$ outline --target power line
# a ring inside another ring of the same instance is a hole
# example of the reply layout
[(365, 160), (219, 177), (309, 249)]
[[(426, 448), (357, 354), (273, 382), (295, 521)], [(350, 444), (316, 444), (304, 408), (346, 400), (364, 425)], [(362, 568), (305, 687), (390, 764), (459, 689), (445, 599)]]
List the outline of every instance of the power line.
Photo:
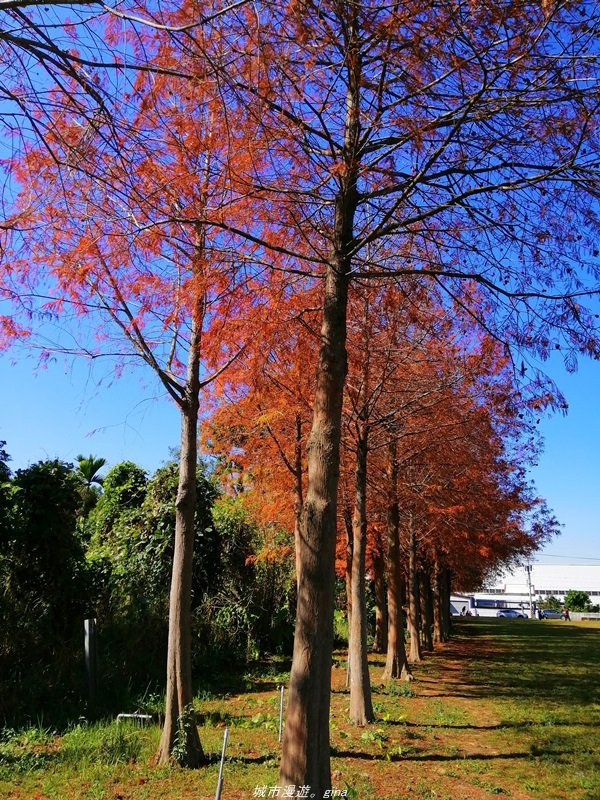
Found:
[(594, 557), (578, 556), (570, 554), (571, 555), (564, 555), (548, 554), (542, 553), (540, 554), (536, 554), (536, 558), (551, 558), (572, 559), (579, 560), (596, 561), (600, 561), (600, 557)]

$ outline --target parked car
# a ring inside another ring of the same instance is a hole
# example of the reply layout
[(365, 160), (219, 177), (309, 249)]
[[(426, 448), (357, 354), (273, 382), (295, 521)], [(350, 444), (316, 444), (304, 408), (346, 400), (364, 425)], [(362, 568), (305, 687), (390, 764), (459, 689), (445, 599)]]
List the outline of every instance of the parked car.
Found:
[(562, 619), (563, 613), (556, 609), (542, 609), (542, 617), (545, 619)]
[(524, 612), (509, 608), (504, 609), (497, 610), (496, 617), (503, 618), (508, 618), (512, 619), (521, 618), (526, 618), (527, 615)]

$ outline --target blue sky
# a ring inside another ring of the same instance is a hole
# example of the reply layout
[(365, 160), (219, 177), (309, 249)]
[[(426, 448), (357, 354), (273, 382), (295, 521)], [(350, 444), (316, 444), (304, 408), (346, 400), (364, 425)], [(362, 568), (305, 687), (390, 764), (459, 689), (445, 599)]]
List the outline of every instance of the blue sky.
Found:
[(169, 458), (169, 448), (179, 446), (178, 412), (173, 403), (166, 399), (160, 386), (148, 370), (139, 369), (126, 372), (120, 377), (114, 376), (114, 365), (108, 361), (92, 363), (78, 358), (68, 361), (59, 358), (49, 363), (46, 369), (39, 369), (33, 359), (17, 359), (11, 353), (0, 356), (0, 383), (4, 387), (0, 420), (0, 439), (7, 440), (6, 448), (12, 458), (10, 466), (13, 470), (41, 459), (57, 457), (72, 462), (79, 453), (102, 456), (112, 465), (124, 460), (132, 460), (151, 472)]
[[(576, 373), (568, 374), (564, 369), (554, 368), (552, 375), (565, 395), (570, 407), (567, 416), (557, 414), (543, 418), (540, 424), (545, 446), (537, 467), (531, 470), (531, 476), (535, 480), (539, 494), (545, 497), (559, 520), (564, 526), (562, 534), (545, 548), (539, 560), (545, 563), (568, 561), (572, 563), (600, 563), (600, 405), (598, 401), (600, 393), (600, 363), (581, 359)], [(582, 556), (596, 561), (579, 561), (575, 556)]]
[[(111, 362), (90, 362), (80, 359), (51, 361), (46, 369), (39, 369), (34, 359), (8, 354), (0, 355), (0, 383), (3, 387), (0, 421), (0, 439), (6, 440), (13, 470), (41, 459), (57, 457), (71, 462), (79, 452), (105, 457), (110, 465), (129, 459), (152, 471), (169, 458), (169, 449), (179, 445), (178, 411), (146, 369), (131, 370), (117, 379)], [(553, 365), (552, 375), (566, 396), (570, 406), (568, 414), (542, 418), (540, 428), (545, 440), (545, 449), (538, 466), (530, 471), (539, 490), (564, 526), (562, 535), (544, 549), (538, 559), (544, 563), (577, 562), (577, 557), (586, 558), (582, 563), (600, 563), (600, 407), (598, 400), (600, 385), (600, 364), (582, 360), (576, 374), (568, 374), (561, 367)]]

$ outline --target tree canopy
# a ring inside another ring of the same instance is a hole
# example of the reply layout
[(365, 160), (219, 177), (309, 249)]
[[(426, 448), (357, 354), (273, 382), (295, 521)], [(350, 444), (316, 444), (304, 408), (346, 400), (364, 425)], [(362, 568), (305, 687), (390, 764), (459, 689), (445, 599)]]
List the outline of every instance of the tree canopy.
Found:
[[(280, 779), (283, 785), (309, 786), (320, 796), (330, 788), (329, 707), (337, 536), (342, 523), (351, 534), (354, 565), (349, 583), (362, 659), (366, 638), (360, 619), (368, 559), (382, 551), (385, 527), (388, 565), (403, 556), (406, 575), (388, 568), (388, 580), (406, 580), (414, 660), (420, 615), (442, 632), (452, 572), (467, 585), (499, 562), (529, 551), (554, 529), (554, 520), (528, 483), (522, 466), (536, 453), (529, 413), (566, 405), (559, 391), (538, 367), (557, 349), (572, 370), (580, 354), (599, 358), (597, 299), (600, 288), (598, 237), (598, 4), (583, 2), (411, 2), (392, 6), (373, 2), (241, 2), (199, 11), (196, 3), (140, 5), (135, 14), (91, 3), (66, 8), (50, 2), (51, 20), (43, 19), (37, 3), (15, 1), (1, 11), (14, 25), (0, 35), (7, 62), (4, 94), (12, 109), (4, 119), (15, 144), (7, 163), (0, 281), (2, 345), (22, 341), (90, 358), (109, 357), (122, 369), (135, 362), (150, 368), (181, 414), (181, 437), (171, 591), (165, 724), (158, 758), (165, 764), (173, 753), (179, 722), (191, 702), (193, 549), (196, 537), (198, 419), (205, 420), (231, 490), (269, 499), (262, 512), (295, 530), (297, 621)], [(184, 762), (195, 767), (205, 759), (195, 726), (185, 726)], [(125, 469), (144, 501), (145, 480)], [(115, 487), (106, 476), (99, 514)]]

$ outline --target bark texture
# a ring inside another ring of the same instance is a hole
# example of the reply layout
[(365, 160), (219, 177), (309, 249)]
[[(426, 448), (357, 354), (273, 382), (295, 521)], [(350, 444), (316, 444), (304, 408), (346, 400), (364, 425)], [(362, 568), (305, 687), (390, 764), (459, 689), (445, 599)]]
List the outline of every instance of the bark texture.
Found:
[(451, 586), (451, 571), (446, 567), (444, 567), (441, 572), (441, 599), (442, 621), (444, 641), (449, 641), (451, 634), (451, 621), (450, 608)]
[(404, 591), (402, 573), (400, 561), (399, 526), (399, 510), (397, 494), (397, 466), (395, 442), (390, 445), (388, 472), (387, 547), (387, 590), (388, 636), (386, 662), (383, 675), (384, 682), (397, 678), (410, 681), (413, 677), (407, 662), (404, 635), (403, 595)]
[(415, 525), (414, 515), (409, 514), (408, 525), (409, 543), (408, 597), (409, 603), (408, 628), (410, 639), (410, 647), (408, 659), (409, 663), (419, 663), (422, 659), (422, 654), (420, 642), (420, 609), (419, 592), (417, 568), (417, 551)]
[(428, 570), (424, 569), (420, 574), (420, 590), (421, 608), (422, 630), (422, 639), (423, 649), (427, 651), (433, 651), (434, 647), (433, 642), (433, 609), (431, 589), (431, 584)]
[(345, 688), (349, 690), (351, 675), (350, 636), (352, 621), (352, 568), (353, 546), (352, 514), (350, 507), (346, 505), (343, 512), (346, 540), (345, 565), (345, 587), (346, 593), (347, 615), (348, 645), (348, 654), (346, 675)]
[(387, 596), (385, 574), (385, 559), (379, 543), (378, 542), (373, 551), (372, 561), (375, 597), (375, 651), (378, 653), (386, 653), (387, 649), (388, 627), (387, 600)]
[(352, 510), (349, 505), (344, 508), (344, 522), (346, 538), (345, 569), (345, 582), (347, 610), (348, 637), (351, 629), (352, 605), (352, 572), (353, 550)]
[(196, 496), (197, 434), (199, 399), (199, 336), (194, 325), (191, 337), (187, 371), (186, 392), (181, 404), (181, 446), (178, 491), (176, 501), (176, 521), (173, 566), (170, 594), (165, 719), (156, 760), (161, 765), (168, 764), (174, 756), (180, 764), (189, 767), (198, 767), (205, 761), (192, 708), (191, 631), (191, 594)]
[(346, 331), (347, 278), (342, 268), (328, 270), (322, 336), (312, 428), (307, 448), (308, 486), (303, 509), (300, 534), (300, 567), (294, 647), (280, 774), (280, 786), (309, 786), (318, 798), (331, 788), (329, 740), (329, 716), (333, 638), (333, 613), (338, 480), (342, 398), (346, 369), (345, 337)]
[(433, 636), (434, 644), (442, 643), (447, 640), (444, 635), (442, 601), (441, 578), (441, 570), (437, 558), (435, 558), (434, 563), (432, 584), (434, 632)]
[(357, 442), (356, 453), (357, 459), (355, 489), (356, 493), (353, 521), (352, 595), (352, 610), (349, 653), (350, 657), (350, 719), (356, 724), (361, 726), (373, 721), (375, 717), (373, 710), (368, 662), (367, 637), (366, 590), (365, 578), (367, 525), (366, 506), (367, 477), (368, 429), (366, 424), (362, 424)]
[(360, 157), (360, 98), (361, 66), (357, 8), (353, 6), (347, 21), (346, 60), (347, 88), (341, 173), (335, 198), (330, 257), (326, 267), (322, 326), (311, 431), (307, 445), (308, 482), (300, 529), (300, 570), (294, 646), (279, 781), (282, 786), (308, 786), (315, 797), (322, 798), (331, 788), (329, 724), (333, 638), (333, 614), (338, 483), (339, 479), (342, 400), (347, 367), (346, 350), (348, 285), (352, 267), (351, 254), (354, 232), (354, 217), (358, 202), (357, 179)]
[(294, 511), (295, 523), (294, 530), (295, 552), (296, 584), (297, 590), (299, 585), (301, 565), (300, 550), (301, 528), (301, 518), (304, 501), (303, 495), (302, 470), (302, 425), (300, 413), (296, 413), (295, 420), (295, 428), (296, 432), (294, 460)]

